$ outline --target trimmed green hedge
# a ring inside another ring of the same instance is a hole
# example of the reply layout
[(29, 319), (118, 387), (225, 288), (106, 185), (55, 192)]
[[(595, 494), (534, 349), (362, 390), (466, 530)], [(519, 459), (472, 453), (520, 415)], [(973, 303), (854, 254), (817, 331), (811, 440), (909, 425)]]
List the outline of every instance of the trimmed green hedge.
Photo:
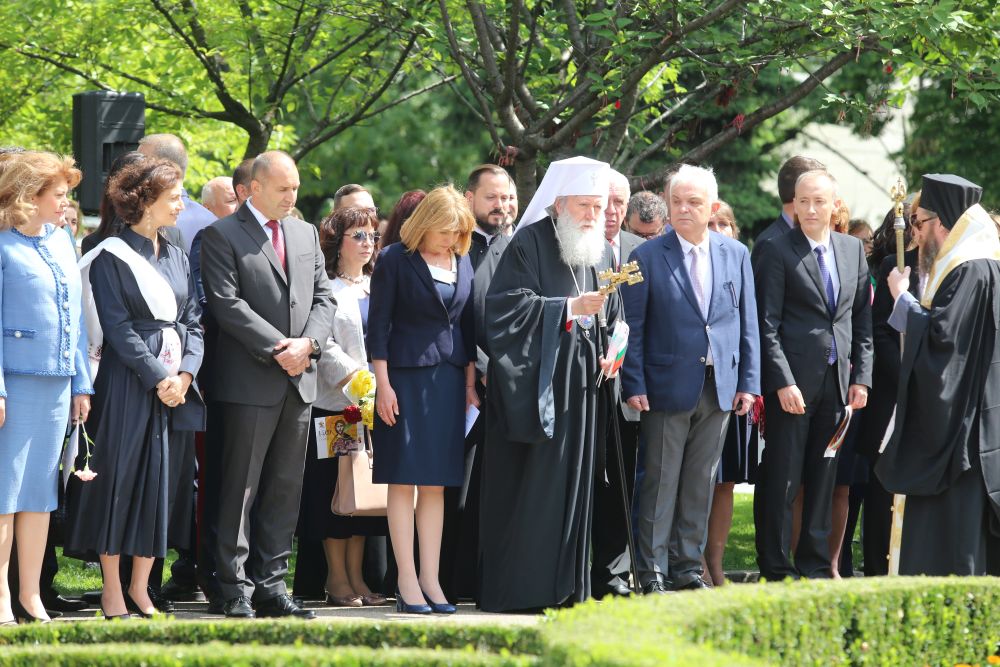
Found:
[(753, 586), (729, 586), (720, 590), (586, 604), (556, 614), (553, 622), (542, 628), (545, 664), (572, 665), (626, 665), (757, 666), (767, 664), (888, 666), (909, 665), (939, 665), (951, 667), (960, 662), (982, 663), (996, 651), (1000, 635), (1000, 580), (993, 578), (884, 578), (833, 582), (791, 582)]
[(537, 662), (535, 657), (489, 654), (467, 650), (379, 649), (355, 647), (321, 648), (313, 646), (235, 646), (219, 643), (204, 645), (120, 644), (98, 645), (57, 645), (5, 647), (0, 654), (0, 663), (6, 667), (123, 667), (137, 665), (148, 667), (260, 667), (278, 665), (285, 667), (368, 667), (372, 666), (409, 667), (527, 667)]
[(296, 645), (329, 647), (348, 646), (378, 648), (463, 649), (471, 647), (481, 651), (538, 654), (541, 650), (539, 633), (536, 627), (504, 626), (454, 623), (346, 622), (325, 623), (314, 621), (271, 621), (259, 620), (251, 622), (215, 621), (148, 621), (106, 622), (96, 621), (23, 625), (0, 632), (0, 646), (22, 644), (105, 644), (123, 642), (141, 642), (157, 644), (202, 644), (215, 641), (241, 645)]
[(278, 621), (234, 622), (172, 621), (109, 623), (97, 621), (26, 626), (0, 630), (0, 665), (147, 665), (151, 666), (394, 665), (526, 666), (531, 665), (619, 666), (761, 667), (768, 665), (936, 666), (952, 667), (957, 663), (984, 664), (1000, 642), (1000, 578), (885, 578), (836, 582), (791, 582), (761, 585), (730, 586), (719, 590), (585, 604), (553, 613), (534, 627), (452, 623)]

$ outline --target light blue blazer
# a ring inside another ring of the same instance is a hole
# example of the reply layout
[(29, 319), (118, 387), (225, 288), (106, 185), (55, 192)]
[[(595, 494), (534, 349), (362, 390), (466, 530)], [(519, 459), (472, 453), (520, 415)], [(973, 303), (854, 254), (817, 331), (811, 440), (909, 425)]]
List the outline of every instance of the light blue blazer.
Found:
[(29, 238), (15, 229), (0, 232), (0, 324), (3, 341), (0, 351), (0, 396), (7, 397), (5, 378), (8, 374), (71, 377), (71, 394), (93, 394), (93, 388), (87, 358), (87, 339), (82, 320), (82, 292), (75, 248), (67, 234), (53, 225), (46, 225), (41, 236)]

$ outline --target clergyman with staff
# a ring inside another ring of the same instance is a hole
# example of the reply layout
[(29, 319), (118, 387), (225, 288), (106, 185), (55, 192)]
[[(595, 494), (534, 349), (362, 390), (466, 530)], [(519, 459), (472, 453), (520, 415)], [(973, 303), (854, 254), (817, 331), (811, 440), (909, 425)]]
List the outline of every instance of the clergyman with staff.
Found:
[[(1000, 321), (1000, 244), (992, 219), (979, 204), (982, 188), (956, 175), (924, 174), (921, 198), (914, 224), (920, 227), (920, 267), (929, 275), (919, 303), (908, 291), (910, 269), (891, 271), (888, 281), (895, 303), (889, 323), (905, 335), (894, 431), (874, 470), (888, 491), (907, 495), (899, 568), (900, 575), (981, 575), (998, 573), (1000, 498), (1000, 352), (996, 332)], [(933, 535), (934, 545), (929, 544), (926, 536)]]
[(579, 156), (552, 163), (497, 268), (486, 297), (486, 341), (491, 357), (488, 382), (480, 516), (480, 607), (493, 612), (543, 608), (582, 601), (590, 596), (590, 539), (596, 454), (602, 446), (595, 427), (598, 411), (597, 374), (611, 365), (602, 359), (598, 343), (601, 313), (613, 327), (619, 312), (618, 294), (607, 297), (598, 291), (598, 273), (612, 266), (611, 250), (603, 235), (603, 214), (609, 191), (609, 165)]

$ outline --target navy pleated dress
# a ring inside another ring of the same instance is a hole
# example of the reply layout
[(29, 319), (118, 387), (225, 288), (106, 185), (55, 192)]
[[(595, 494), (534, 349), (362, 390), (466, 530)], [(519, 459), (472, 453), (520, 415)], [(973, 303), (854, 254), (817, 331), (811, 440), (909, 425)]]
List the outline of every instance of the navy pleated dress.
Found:
[(196, 376), (202, 360), (203, 348), (200, 313), (185, 251), (161, 239), (157, 258), (150, 240), (126, 228), (120, 238), (153, 265), (173, 290), (179, 309), (176, 323), (155, 320), (127, 263), (108, 252), (103, 252), (91, 263), (90, 279), (104, 340), (88, 431), (95, 442), (90, 466), (98, 476), (87, 483), (71, 478), (66, 548), (72, 554), (118, 554), (148, 557), (164, 557), (167, 550), (171, 434), (176, 428), (190, 428), (190, 423), (204, 420), (204, 407), (198, 398), (196, 384), (188, 392), (185, 405), (170, 409), (158, 399), (156, 385), (168, 375), (165, 367), (156, 359), (162, 343), (162, 330), (169, 327), (177, 329), (183, 349), (179, 370)]

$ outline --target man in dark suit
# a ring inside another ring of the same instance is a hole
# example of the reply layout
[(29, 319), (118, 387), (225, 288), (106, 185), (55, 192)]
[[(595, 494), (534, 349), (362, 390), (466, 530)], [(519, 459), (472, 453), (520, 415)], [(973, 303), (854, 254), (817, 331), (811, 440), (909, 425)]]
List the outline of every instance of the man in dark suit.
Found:
[(640, 246), (632, 255), (644, 274), (644, 282), (621, 289), (631, 337), (622, 372), (622, 390), (630, 406), (641, 412), (641, 428), (646, 441), (645, 474), (639, 494), (638, 569), (644, 593), (665, 593), (669, 576), (676, 590), (710, 588), (702, 578), (702, 554), (716, 470), (731, 409), (745, 415), (760, 391), (757, 317), (749, 255), (744, 245), (708, 230), (709, 217), (718, 207), (718, 189), (712, 171), (684, 164), (671, 178), (670, 208), (673, 230)]
[[(485, 381), (489, 360), (485, 347), (485, 296), (501, 256), (509, 244), (511, 227), (517, 214), (516, 189), (507, 171), (498, 165), (482, 164), (473, 169), (466, 182), (465, 195), (476, 221), (468, 254), (474, 270), (473, 301), (477, 343), (476, 388), (480, 399), (481, 411), (485, 411)], [(479, 500), (481, 459), (479, 447), (482, 441), (485, 416), (482, 412), (465, 439), (465, 478), (462, 487), (445, 488), (445, 520), (441, 554), (442, 587), (448, 599), (476, 599), (478, 575)]]
[[(831, 213), (840, 206), (834, 178), (823, 170), (802, 173), (795, 186), (794, 211), (801, 227), (761, 245), (756, 274), (761, 335), (763, 382), (768, 437), (754, 496), (758, 564), (763, 577), (773, 581), (789, 577), (828, 578), (832, 576), (828, 541), (838, 450), (826, 447), (845, 414), (844, 405), (857, 409), (865, 407), (872, 373), (872, 335), (869, 275), (863, 247), (858, 239), (830, 231)], [(791, 562), (792, 503), (801, 483), (804, 489), (800, 537), (795, 552), (795, 566)]]
[(811, 170), (825, 169), (824, 165), (817, 160), (802, 156), (793, 156), (784, 162), (779, 170), (777, 180), (778, 192), (782, 205), (782, 209), (777, 219), (756, 237), (751, 255), (752, 264), (756, 272), (760, 250), (764, 243), (772, 239), (783, 235), (794, 228), (794, 206), (793, 202), (796, 182), (800, 175)]
[[(622, 494), (617, 454), (614, 450), (614, 441), (610, 433), (604, 440), (606, 451), (598, 456), (599, 465), (603, 462), (603, 470), (599, 470), (594, 486), (592, 593), (598, 600), (609, 594), (625, 596), (630, 593), (628, 582), (628, 561), (623, 556), (627, 550), (628, 537), (622, 515)], [(630, 188), (628, 177), (612, 168), (610, 172), (609, 198), (604, 213), (604, 235), (611, 247), (614, 267), (617, 271), (629, 258), (634, 250), (642, 244), (644, 239), (623, 229), (630, 200)], [(616, 411), (620, 431), (626, 486), (625, 496), (631, 501), (634, 493), (639, 435), (638, 413), (622, 404), (619, 378), (614, 379), (615, 404), (608, 409)], [(599, 428), (610, 428), (610, 415), (606, 412), (608, 419), (598, 420)]]
[(258, 616), (293, 616), (311, 618), (314, 614), (297, 606), (287, 594), (284, 582), (298, 510), (303, 475), (309, 407), (316, 394), (316, 365), (321, 349), (318, 341), (328, 337), (336, 307), (330, 288), (316, 228), (291, 216), (300, 182), (296, 167), (289, 155), (273, 150), (256, 157), (251, 175), (251, 196), (237, 212), (210, 225), (202, 240), (202, 275), (207, 300), (219, 328), (216, 351), (214, 399), (223, 405), (222, 473), (219, 494), (216, 563), (219, 584), (226, 599), (224, 610), (229, 617), (254, 617), (251, 596)]

